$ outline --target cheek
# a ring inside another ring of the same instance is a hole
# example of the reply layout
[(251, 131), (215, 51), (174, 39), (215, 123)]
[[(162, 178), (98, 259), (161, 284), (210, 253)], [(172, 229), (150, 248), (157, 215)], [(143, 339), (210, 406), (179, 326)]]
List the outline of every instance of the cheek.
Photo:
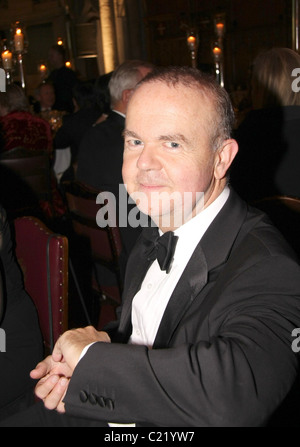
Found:
[(177, 170), (173, 177), (173, 182), (174, 186), (178, 191), (185, 192), (204, 192), (207, 186), (211, 179), (213, 170), (213, 165), (209, 164), (203, 164), (195, 162), (188, 164), (181, 164), (179, 170)]
[(122, 175), (124, 184), (126, 184), (130, 187), (132, 187), (131, 185), (133, 184), (135, 175), (135, 167), (136, 163), (131, 159), (128, 156), (124, 155), (122, 169)]

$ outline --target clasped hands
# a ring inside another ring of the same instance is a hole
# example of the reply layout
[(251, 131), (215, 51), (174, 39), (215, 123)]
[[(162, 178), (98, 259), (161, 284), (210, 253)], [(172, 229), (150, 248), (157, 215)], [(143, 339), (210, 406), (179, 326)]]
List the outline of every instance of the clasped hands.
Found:
[(45, 407), (51, 410), (55, 409), (61, 413), (65, 412), (63, 400), (68, 388), (69, 382), (72, 376), (74, 370), (80, 358), (82, 352), (85, 347), (94, 342), (111, 342), (107, 332), (97, 331), (92, 325), (85, 328), (76, 329), (65, 332), (57, 341), (54, 347), (52, 354), (39, 363), (34, 370), (31, 371), (30, 375), (32, 379), (39, 380), (36, 386), (35, 391), (37, 397), (43, 400)]

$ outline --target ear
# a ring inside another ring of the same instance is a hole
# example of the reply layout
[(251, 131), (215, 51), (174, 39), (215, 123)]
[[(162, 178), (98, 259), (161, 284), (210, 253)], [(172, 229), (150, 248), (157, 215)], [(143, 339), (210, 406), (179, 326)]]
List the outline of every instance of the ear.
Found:
[(214, 174), (216, 179), (220, 180), (225, 177), (228, 170), (238, 151), (238, 145), (235, 139), (228, 139), (223, 142), (222, 146), (218, 150), (216, 156)]
[(122, 95), (122, 99), (123, 103), (127, 105), (132, 94), (133, 90), (134, 89), (125, 89), (124, 91), (123, 89)]

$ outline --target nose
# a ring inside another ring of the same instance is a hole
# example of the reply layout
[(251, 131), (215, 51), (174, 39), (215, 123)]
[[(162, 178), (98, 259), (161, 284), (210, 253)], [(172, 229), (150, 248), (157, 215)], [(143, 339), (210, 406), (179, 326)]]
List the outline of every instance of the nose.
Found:
[(161, 170), (162, 168), (162, 163), (159, 157), (158, 156), (156, 149), (151, 145), (145, 145), (137, 160), (137, 165), (138, 169), (145, 171), (152, 170)]

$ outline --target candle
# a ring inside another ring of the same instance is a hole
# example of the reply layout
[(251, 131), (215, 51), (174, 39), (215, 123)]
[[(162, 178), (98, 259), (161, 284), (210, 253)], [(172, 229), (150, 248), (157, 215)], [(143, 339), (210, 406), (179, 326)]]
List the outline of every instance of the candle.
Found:
[(24, 48), (24, 36), (21, 29), (19, 28), (17, 28), (16, 31), (14, 38), (15, 50), (18, 52), (22, 52)]
[(213, 52), (215, 56), (220, 56), (222, 51), (221, 48), (220, 48), (216, 46), (216, 47), (213, 48)]
[(225, 25), (223, 24), (225, 23), (219, 22), (217, 23), (216, 24), (216, 30), (217, 34), (219, 37), (223, 37)]
[(191, 35), (189, 36), (188, 36), (187, 40), (188, 46), (190, 50), (195, 50), (196, 46), (196, 37), (192, 35)]
[(9, 70), (12, 69), (12, 53), (8, 50), (7, 50), (2, 53), (2, 59), (3, 67), (5, 70)]
[(42, 64), (39, 66), (39, 70), (41, 74), (44, 74), (47, 70), (47, 69), (46, 65)]
[(194, 44), (196, 42), (196, 38), (193, 36), (189, 36), (187, 40), (188, 40), (188, 43)]

